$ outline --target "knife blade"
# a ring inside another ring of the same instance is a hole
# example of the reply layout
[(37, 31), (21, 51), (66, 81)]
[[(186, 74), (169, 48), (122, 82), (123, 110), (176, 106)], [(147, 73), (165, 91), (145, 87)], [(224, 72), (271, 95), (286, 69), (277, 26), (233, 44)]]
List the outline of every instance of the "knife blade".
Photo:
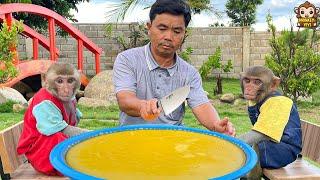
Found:
[(190, 86), (184, 86), (182, 87), (177, 89), (173, 91), (159, 100), (158, 99), (157, 106), (161, 107), (165, 115), (168, 115), (180, 106), (186, 99), (187, 98), (190, 91)]

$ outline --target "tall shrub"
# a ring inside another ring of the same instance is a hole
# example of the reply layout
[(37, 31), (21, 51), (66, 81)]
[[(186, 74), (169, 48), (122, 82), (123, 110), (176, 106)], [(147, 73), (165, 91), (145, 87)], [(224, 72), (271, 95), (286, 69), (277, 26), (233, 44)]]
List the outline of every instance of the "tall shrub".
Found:
[(275, 74), (277, 76), (281, 78), (281, 88), (285, 96), (291, 97), (295, 101), (297, 101), (298, 97), (303, 96), (301, 97), (309, 96), (320, 88), (320, 56), (314, 49), (314, 45), (319, 39), (316, 34), (315, 29), (311, 30), (307, 29), (300, 31), (300, 29), (296, 32), (293, 31), (293, 27), (291, 27), (290, 31), (286, 30), (282, 31), (279, 36), (276, 36), (276, 29), (272, 22), (272, 18), (270, 14), (267, 15), (267, 22), (272, 35), (269, 43), (273, 51), (265, 57), (266, 61), (266, 66), (270, 68)]
[(223, 72), (225, 73), (230, 72), (233, 67), (232, 66), (231, 60), (228, 60), (227, 64), (225, 64), (225, 65), (221, 63), (221, 48), (217, 46), (216, 50), (213, 55), (209, 56), (207, 61), (203, 63), (203, 64), (199, 70), (200, 76), (201, 74), (202, 79), (206, 79), (213, 70), (215, 70), (217, 71), (216, 76), (216, 85), (214, 90), (214, 94), (217, 95), (218, 94), (222, 94), (222, 80), (221, 73)]

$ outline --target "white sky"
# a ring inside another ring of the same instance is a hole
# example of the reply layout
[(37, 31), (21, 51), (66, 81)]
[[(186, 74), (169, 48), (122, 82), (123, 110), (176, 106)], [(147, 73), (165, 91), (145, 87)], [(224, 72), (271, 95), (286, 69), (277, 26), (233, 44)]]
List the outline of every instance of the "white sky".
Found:
[[(257, 31), (264, 31), (267, 29), (266, 18), (265, 18), (268, 11), (270, 11), (273, 18), (273, 23), (277, 26), (277, 30), (288, 29), (290, 28), (290, 17), (294, 24), (294, 28), (297, 21), (296, 15), (294, 12), (294, 8), (305, 2), (305, 0), (264, 0), (264, 3), (258, 7), (256, 17), (258, 22), (252, 27)], [(89, 4), (88, 2), (78, 4), (78, 12), (73, 11), (74, 14), (79, 23), (107, 23), (106, 13), (111, 9), (110, 6), (114, 1), (119, 3), (119, 0), (90, 0)], [(212, 24), (217, 21), (221, 23), (228, 24), (230, 21), (225, 12), (223, 17), (219, 19), (213, 15), (204, 14), (197, 14), (192, 16), (192, 21), (190, 26), (197, 27), (206, 27), (210, 24)], [(130, 16), (125, 18), (124, 22), (134, 22), (147, 21), (148, 19), (149, 9), (136, 8), (135, 10), (131, 12)], [(225, 4), (227, 0), (212, 0), (211, 2), (214, 7), (220, 11), (225, 11)], [(320, 0), (309, 0), (309, 2), (313, 3), (316, 7), (320, 7)], [(148, 0), (152, 2), (154, 1)]]

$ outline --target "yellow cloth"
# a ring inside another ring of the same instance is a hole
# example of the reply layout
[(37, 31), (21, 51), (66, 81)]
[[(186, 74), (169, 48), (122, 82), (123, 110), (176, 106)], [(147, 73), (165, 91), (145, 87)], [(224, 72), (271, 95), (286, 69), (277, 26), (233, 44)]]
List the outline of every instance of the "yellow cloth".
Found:
[(282, 96), (275, 96), (277, 97), (272, 97), (267, 100), (260, 108), (260, 114), (257, 121), (252, 129), (268, 136), (274, 140), (274, 141), (279, 143), (280, 141), (285, 127), (288, 122), (293, 102), (292, 100), (286, 97)]

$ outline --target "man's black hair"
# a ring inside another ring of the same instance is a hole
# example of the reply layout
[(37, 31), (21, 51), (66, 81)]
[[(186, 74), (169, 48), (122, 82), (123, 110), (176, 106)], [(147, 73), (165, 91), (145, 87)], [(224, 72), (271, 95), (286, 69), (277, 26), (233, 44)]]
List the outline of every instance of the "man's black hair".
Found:
[(174, 15), (184, 15), (185, 27), (187, 27), (191, 19), (191, 11), (189, 5), (184, 1), (186, 0), (157, 0), (151, 7), (150, 14), (149, 12), (149, 17), (151, 22), (155, 19), (156, 15), (164, 13), (168, 13)]

